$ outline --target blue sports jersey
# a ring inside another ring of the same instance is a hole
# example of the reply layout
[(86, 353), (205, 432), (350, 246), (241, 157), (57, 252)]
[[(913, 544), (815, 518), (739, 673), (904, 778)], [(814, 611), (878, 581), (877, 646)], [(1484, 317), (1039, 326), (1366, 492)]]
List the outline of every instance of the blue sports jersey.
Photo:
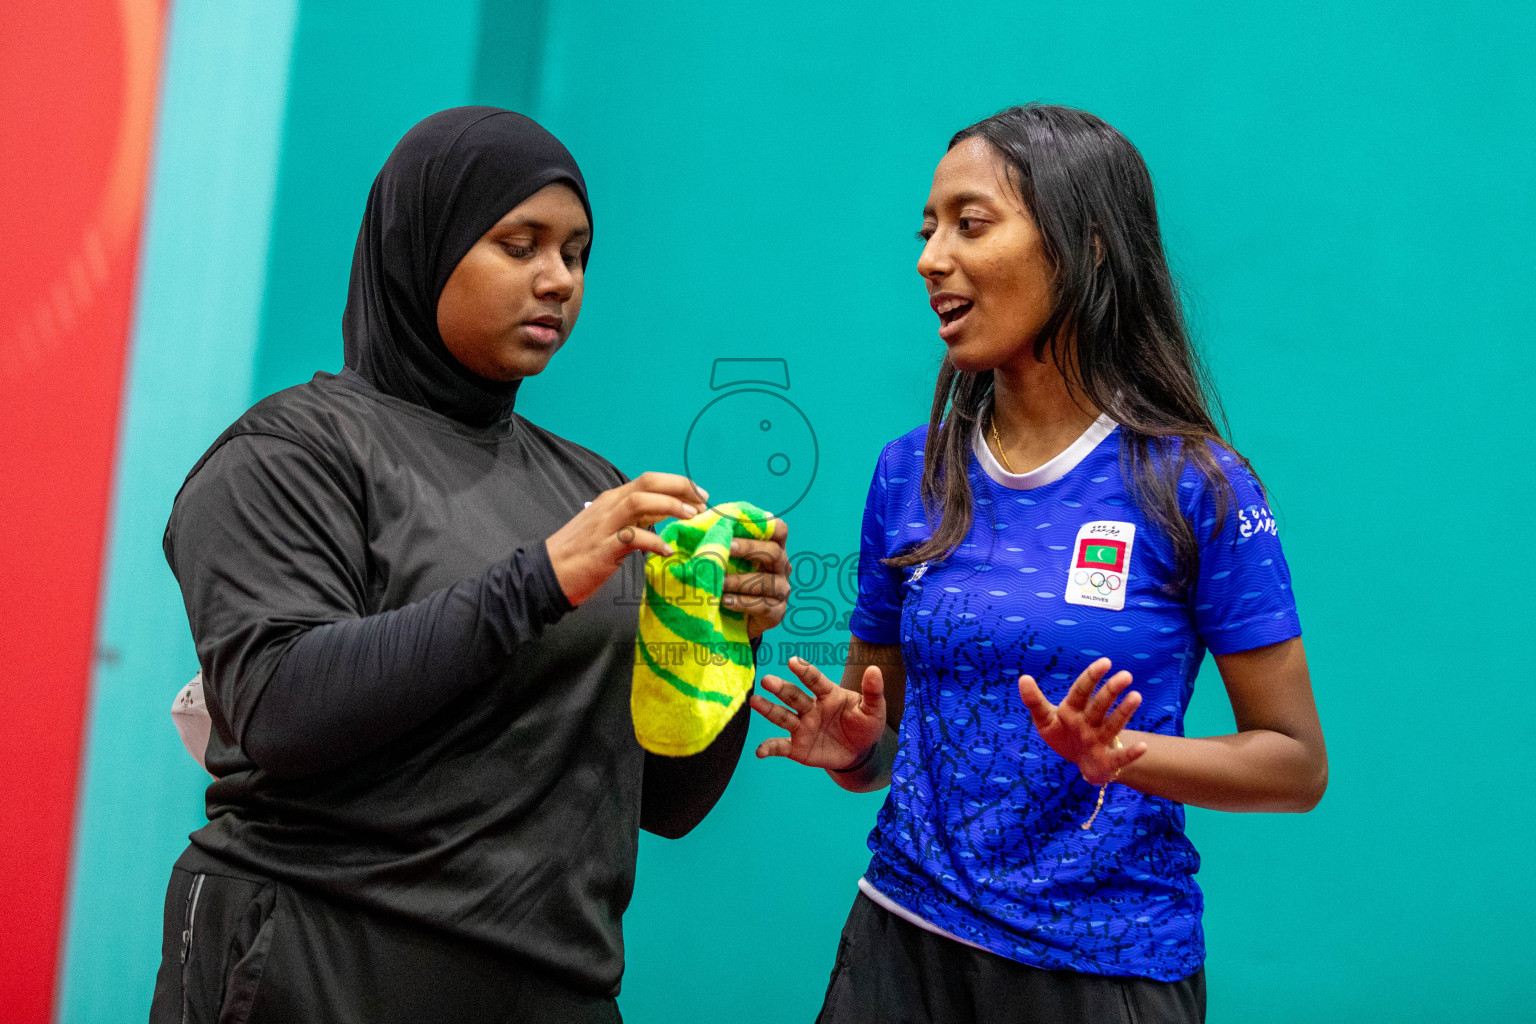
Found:
[(1144, 518), (1120, 471), (1118, 426), (1104, 416), (1071, 448), (1032, 474), (1007, 474), (978, 436), (968, 470), (976, 505), (972, 529), (948, 559), (897, 570), (878, 562), (931, 536), (919, 499), (926, 426), (888, 443), (880, 456), (864, 513), (858, 602), (849, 625), (867, 643), (900, 644), (907, 671), (904, 710), (889, 794), (868, 842), (874, 855), (865, 880), (890, 901), (948, 933), (999, 955), (1042, 968), (1176, 980), (1192, 974), (1204, 961), (1198, 855), (1185, 836), (1183, 805), (1112, 783), (1093, 829), (1082, 831), (1099, 791), (1041, 740), (1017, 691), (1018, 675), (1031, 674), (1052, 703), (1059, 703), (1080, 671), (1101, 655), (1132, 672), (1143, 699), (1128, 728), (1180, 736), (1194, 680), (1206, 650), (1221, 654), (1272, 644), (1301, 634), (1288, 571), (1263, 492), (1231, 453), (1217, 453), (1238, 497), (1221, 524), (1215, 522), (1216, 496), (1193, 467), (1180, 480), (1184, 507), (1201, 547), (1197, 583), (1185, 594), (1172, 594), (1172, 543)]

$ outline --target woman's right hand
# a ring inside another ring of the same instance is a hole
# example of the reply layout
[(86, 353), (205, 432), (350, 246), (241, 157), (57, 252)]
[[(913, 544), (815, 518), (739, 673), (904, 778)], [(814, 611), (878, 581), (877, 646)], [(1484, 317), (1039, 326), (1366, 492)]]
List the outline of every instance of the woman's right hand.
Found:
[(682, 475), (648, 471), (625, 484), (599, 494), (591, 503), (546, 540), (546, 547), (557, 578), (568, 601), (574, 606), (582, 604), (610, 577), (628, 553), (638, 550), (669, 556), (673, 549), (646, 527), (666, 518), (690, 519), (707, 507), (708, 493)]
[(765, 740), (755, 751), (758, 758), (781, 756), (809, 766), (837, 770), (846, 769), (861, 760), (883, 736), (887, 726), (883, 679), (879, 668), (873, 665), (866, 667), (861, 680), (861, 693), (842, 688), (805, 660), (794, 656), (787, 665), (810, 690), (809, 694), (789, 682), (772, 675), (763, 677), (763, 687), (784, 702), (781, 706), (755, 693), (750, 698), (751, 707), (790, 734)]

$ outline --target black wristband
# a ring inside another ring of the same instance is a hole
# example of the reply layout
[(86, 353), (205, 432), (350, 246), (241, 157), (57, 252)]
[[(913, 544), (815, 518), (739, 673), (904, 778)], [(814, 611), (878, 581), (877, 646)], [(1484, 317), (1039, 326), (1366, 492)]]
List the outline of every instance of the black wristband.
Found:
[(835, 773), (844, 774), (854, 772), (866, 766), (869, 761), (874, 757), (880, 746), (878, 739), (858, 761), (847, 767), (840, 769), (833, 768), (828, 770)]

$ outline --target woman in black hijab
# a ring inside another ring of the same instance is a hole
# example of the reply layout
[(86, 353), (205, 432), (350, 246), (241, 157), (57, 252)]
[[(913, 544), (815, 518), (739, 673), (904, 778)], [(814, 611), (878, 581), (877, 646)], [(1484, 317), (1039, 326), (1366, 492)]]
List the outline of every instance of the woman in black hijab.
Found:
[[(461, 107), (430, 116), (403, 137), (373, 184), (355, 252), (344, 326), (346, 368), (262, 400), (219, 437), (185, 480), (167, 528), (164, 550), (183, 591), (212, 714), (208, 819), (173, 869), (152, 1021), (343, 1021), (612, 1020), (623, 962), (620, 918), (632, 890), (638, 827), (676, 838), (702, 819), (726, 786), (747, 732), (745, 708), (707, 751), (681, 760), (644, 755), (635, 741), (628, 707), (641, 568), (631, 551), (670, 552), (647, 525), (701, 511), (708, 496), (683, 476), (649, 472), (630, 482), (606, 460), (515, 415), (512, 401), (523, 378), (540, 373), (575, 325), (592, 234), (585, 182), (565, 147), (531, 120), (493, 107)], [(781, 523), (773, 542), (737, 541), (734, 551), (764, 570), (727, 578), (725, 603), (746, 612), (753, 640), (782, 618), (788, 589)]]

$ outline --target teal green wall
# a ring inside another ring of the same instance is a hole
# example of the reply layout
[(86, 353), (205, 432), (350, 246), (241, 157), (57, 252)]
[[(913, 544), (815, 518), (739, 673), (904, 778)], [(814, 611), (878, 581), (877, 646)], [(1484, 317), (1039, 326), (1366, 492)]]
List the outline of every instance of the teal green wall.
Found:
[(479, 8), (478, 0), (436, 0), (428, 6), (414, 0), (301, 0), (287, 104), (277, 206), (274, 210), (260, 344), (254, 369), (257, 398), (308, 379), (318, 368), (334, 372), (342, 366), (340, 326), (354, 242), (372, 180), (400, 136), (420, 119), (437, 110), (469, 102), (477, 52)]
[[(141, 509), (142, 527), (117, 534), (104, 635), (114, 632), (114, 593), (159, 609), (114, 642), (161, 659), (126, 691), (100, 681), (69, 964), (71, 1020), (141, 1019), (166, 868), (198, 798), (162, 710), (192, 664), (157, 544), (172, 488), (212, 425), (183, 426), (174, 469), (134, 470), (134, 416), (169, 431), (181, 396), (243, 380), (253, 398), (340, 364), (339, 323), (355, 231), (371, 177), (399, 135), (424, 113), (463, 101), (499, 102), (535, 114), (570, 146), (591, 184), (596, 239), (581, 325), (549, 370), (521, 390), (519, 411), (632, 471), (681, 468), (685, 430), (707, 400), (714, 357), (781, 356), (821, 445), (817, 482), (790, 520), (793, 551), (843, 555), (854, 547), (861, 504), (880, 444), (923, 420), (940, 348), (915, 270), (919, 213), (934, 165), (952, 131), (1014, 101), (1063, 101), (1099, 112), (1140, 145), (1159, 186), (1166, 237), (1241, 446), (1271, 486), (1296, 586), (1334, 773), (1328, 797), (1306, 817), (1190, 813), (1190, 831), (1204, 855), (1212, 1022), (1536, 1019), (1527, 922), (1536, 917), (1532, 781), (1523, 739), (1536, 704), (1522, 676), (1536, 654), (1519, 564), (1481, 554), (1521, 533), (1536, 494), (1536, 459), (1521, 411), (1530, 394), (1536, 161), (1528, 130), (1536, 113), (1536, 9), (1521, 4), (1045, 4), (605, 3), (529, 0), (424, 4), (299, 0), (280, 147), (270, 218), (270, 244), (177, 257), (153, 243), (174, 213), (159, 197), (186, 188), (162, 134), (141, 318), (197, 287), (196, 259), (261, 274), (259, 330), (250, 316), (159, 337), (164, 359), (225, 347), (232, 378), (200, 368), (182, 389), (135, 384), (119, 505)], [(819, 1003), (879, 797), (844, 795), (816, 772), (747, 758), (717, 811), (684, 841), (643, 840), (622, 1007), (630, 1023), (810, 1021)], [(137, 803), (95, 762), (98, 750), (134, 750), (158, 781)], [(1206, 671), (1190, 719), (1191, 733), (1231, 728), (1220, 680)], [(799, 594), (847, 606), (830, 582)]]
[[(682, 432), (697, 406), (642, 400), (669, 381), (697, 402), (713, 355), (784, 355), (821, 440), (822, 473), (790, 524), (794, 548), (842, 552), (855, 543), (860, 504), (881, 442), (922, 421), (940, 348), (915, 268), (920, 207), (949, 133), (1009, 103), (1041, 98), (1096, 110), (1140, 145), (1159, 185), (1166, 236), (1241, 445), (1276, 495), (1334, 772), (1326, 800), (1307, 817), (1190, 813), (1190, 831), (1205, 857), (1212, 1022), (1526, 1020), (1536, 1018), (1531, 969), (1533, 775), (1521, 736), (1536, 704), (1521, 676), (1536, 654), (1526, 601), (1500, 585), (1523, 576), (1523, 566), (1479, 561), (1482, 544), (1520, 529), (1536, 495), (1536, 461), (1525, 423), (1529, 397), (1536, 154), (1525, 129), (1536, 115), (1536, 10), (1511, 4), (1355, 5), (1031, 4), (1012, 1), (961, 5), (748, 3), (555, 6), (540, 114), (581, 160), (591, 186), (597, 234), (582, 325), (549, 371), (520, 394), (526, 414), (607, 454), (627, 470), (677, 468)], [(747, 762), (715, 815), (685, 842), (643, 845), (624, 1006), (628, 1020), (809, 1021), (819, 1003), (876, 805), (792, 764)], [(1190, 730), (1227, 731), (1231, 715), (1217, 676), (1201, 678)]]

